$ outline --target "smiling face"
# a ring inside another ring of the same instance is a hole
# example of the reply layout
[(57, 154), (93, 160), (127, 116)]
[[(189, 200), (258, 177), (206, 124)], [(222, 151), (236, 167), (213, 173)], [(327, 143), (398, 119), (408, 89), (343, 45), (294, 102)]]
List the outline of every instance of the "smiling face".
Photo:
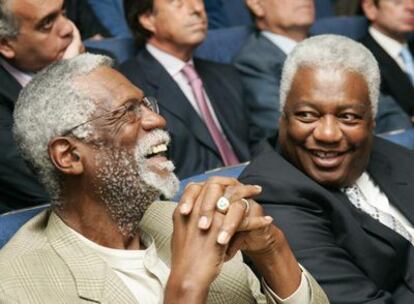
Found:
[(140, 23), (153, 35), (149, 38), (148, 42), (180, 58), (182, 53), (185, 51), (189, 52), (196, 48), (205, 38), (207, 31), (207, 18), (203, 1), (201, 0), (154, 0), (153, 10), (145, 15), (140, 16)]
[(363, 172), (367, 166), (372, 144), (372, 133), (374, 125), (367, 84), (361, 75), (353, 72), (338, 69), (320, 68), (299, 68), (295, 76), (290, 91), (287, 97), (283, 115), (280, 120), (279, 131), (279, 140), (284, 156), (298, 168), (321, 185), (332, 187), (341, 187), (352, 184)]
[(7, 49), (1, 51), (4, 57), (11, 61), (17, 67), (22, 70), (29, 71), (37, 71), (45, 67), (53, 62), (61, 59), (66, 49), (72, 41), (72, 37), (73, 28), (70, 22), (64, 15), (63, 4), (63, 0), (13, 0), (11, 3), (11, 12), (20, 24), (18, 37), (7, 39)]
[[(106, 68), (99, 68), (86, 76), (79, 77), (75, 82), (76, 87), (80, 87), (81, 91), (96, 102), (96, 110), (91, 119), (95, 117), (101, 117), (92, 121), (93, 135), (89, 136), (86, 146), (88, 150), (85, 166), (85, 174), (90, 182), (90, 189), (97, 199), (104, 202), (123, 234), (134, 235), (138, 224), (148, 206), (162, 194), (169, 197), (173, 195), (177, 189), (178, 181), (173, 172), (175, 166), (164, 156), (169, 140), (168, 133), (160, 129), (165, 128), (165, 121), (162, 117), (143, 106), (136, 107), (132, 105), (139, 105), (144, 97), (143, 92), (131, 84), (128, 80), (115, 70)], [(123, 109), (118, 111), (113, 109)]]

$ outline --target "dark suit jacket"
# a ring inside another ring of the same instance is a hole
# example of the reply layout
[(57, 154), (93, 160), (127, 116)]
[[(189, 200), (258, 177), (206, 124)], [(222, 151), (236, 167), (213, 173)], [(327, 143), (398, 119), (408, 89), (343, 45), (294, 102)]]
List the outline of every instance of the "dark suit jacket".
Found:
[[(401, 236), (368, 215), (356, 209), (342, 192), (336, 189), (327, 189), (321, 186), (297, 169), (277, 153), (273, 147), (266, 145), (259, 156), (254, 159), (241, 175), (240, 180), (245, 183), (263, 185), (263, 193), (258, 199), (286, 235), (298, 260), (310, 271), (324, 289), (332, 303), (383, 303), (414, 304), (414, 247)], [(367, 171), (391, 202), (396, 207), (414, 224), (414, 153), (401, 147), (381, 139), (376, 138)]]
[[(130, 81), (140, 88), (149, 96), (154, 96), (158, 99), (161, 115), (167, 120), (167, 129), (172, 137), (172, 143), (169, 148), (169, 156), (175, 163), (177, 175), (182, 178), (203, 172), (223, 165), (218, 150), (213, 141), (206, 126), (189, 102), (174, 80), (161, 65), (145, 48), (134, 58), (121, 65), (120, 70)], [(225, 134), (240, 161), (245, 161), (249, 159), (248, 117), (244, 103), (241, 83), (236, 72), (231, 66), (194, 58), (194, 62), (196, 70), (202, 79), (205, 88), (218, 119)]]
[(21, 89), (20, 84), (0, 65), (0, 145), (1, 149), (0, 158), (0, 213), (12, 210), (44, 203), (48, 201), (48, 197), (45, 191), (19, 154), (12, 135), (13, 113), (15, 102)]
[(280, 115), (279, 106), (279, 97), (280, 81), (283, 65), (287, 55), (277, 46), (257, 31), (251, 35), (233, 60), (235, 66), (241, 76), (246, 96), (246, 102), (250, 113), (253, 126), (251, 133), (253, 138), (263, 139), (269, 136), (273, 136), (276, 132), (278, 128), (278, 120)]
[[(391, 56), (375, 41), (371, 35), (367, 34), (361, 42), (372, 52), (379, 64), (381, 75), (381, 93), (392, 96), (403, 109), (410, 115), (414, 115), (414, 88), (408, 76), (399, 66)], [(411, 44), (410, 49), (411, 53), (414, 54), (414, 49)]]

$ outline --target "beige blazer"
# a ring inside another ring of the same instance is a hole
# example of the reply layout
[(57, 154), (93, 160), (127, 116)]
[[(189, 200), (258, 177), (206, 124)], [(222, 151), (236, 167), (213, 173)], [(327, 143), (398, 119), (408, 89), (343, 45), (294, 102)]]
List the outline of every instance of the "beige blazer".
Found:
[[(44, 211), (26, 223), (0, 252), (0, 303), (48, 304), (71, 303), (104, 303), (131, 304), (137, 302), (128, 289), (117, 275), (113, 272), (101, 258), (83, 244), (74, 234), (67, 230), (62, 220), (54, 213), (50, 211)], [(240, 254), (226, 263), (217, 279), (211, 284), (207, 303), (239, 304), (248, 303), (274, 303), (271, 299), (260, 293), (260, 285), (258, 280), (247, 266), (243, 263)], [(141, 229), (153, 236), (159, 256), (166, 264), (170, 265), (170, 239), (172, 231), (172, 212), (177, 204), (166, 202), (156, 202), (150, 207), (141, 223)], [(311, 284), (312, 300), (311, 304), (319, 304), (328, 303), (327, 298), (319, 286), (310, 275), (305, 271), (307, 277)]]

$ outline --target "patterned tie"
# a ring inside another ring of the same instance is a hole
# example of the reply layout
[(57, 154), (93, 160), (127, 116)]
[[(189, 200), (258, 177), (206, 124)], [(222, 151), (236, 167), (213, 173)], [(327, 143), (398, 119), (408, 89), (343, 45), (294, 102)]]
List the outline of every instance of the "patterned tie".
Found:
[(229, 144), (225, 139), (214, 120), (211, 112), (203, 93), (203, 85), (202, 81), (198, 75), (194, 68), (191, 64), (186, 64), (182, 70), (183, 74), (188, 80), (191, 87), (202, 116), (211, 136), (219, 151), (223, 161), (226, 166), (234, 165), (240, 163), (232, 148)]
[(406, 239), (414, 246), (414, 241), (412, 236), (402, 224), (393, 216), (389, 214), (382, 211), (369, 203), (364, 197), (357, 185), (352, 186), (343, 188), (342, 191), (346, 194), (348, 198), (355, 207), (360, 210), (366, 213), (386, 226), (394, 231), (398, 233)]
[(414, 84), (414, 65), (413, 58), (408, 48), (409, 47), (405, 47), (401, 50), (400, 54), (400, 58), (401, 57), (404, 63), (405, 67), (405, 71), (406, 73), (409, 77), (412, 83)]

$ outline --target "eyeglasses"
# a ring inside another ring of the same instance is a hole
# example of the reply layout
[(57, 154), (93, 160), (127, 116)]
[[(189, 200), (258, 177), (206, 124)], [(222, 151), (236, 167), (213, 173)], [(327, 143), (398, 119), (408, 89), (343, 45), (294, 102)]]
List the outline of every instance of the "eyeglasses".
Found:
[(118, 120), (126, 116), (132, 120), (137, 119), (141, 119), (142, 115), (142, 106), (149, 110), (159, 115), (159, 110), (158, 103), (156, 98), (151, 96), (147, 96), (149, 97), (144, 97), (141, 101), (133, 100), (127, 102), (123, 105), (110, 111), (86, 121), (71, 128), (63, 133), (62, 136), (65, 136), (71, 133), (76, 129), (82, 126), (102, 118), (108, 118), (110, 117)]

